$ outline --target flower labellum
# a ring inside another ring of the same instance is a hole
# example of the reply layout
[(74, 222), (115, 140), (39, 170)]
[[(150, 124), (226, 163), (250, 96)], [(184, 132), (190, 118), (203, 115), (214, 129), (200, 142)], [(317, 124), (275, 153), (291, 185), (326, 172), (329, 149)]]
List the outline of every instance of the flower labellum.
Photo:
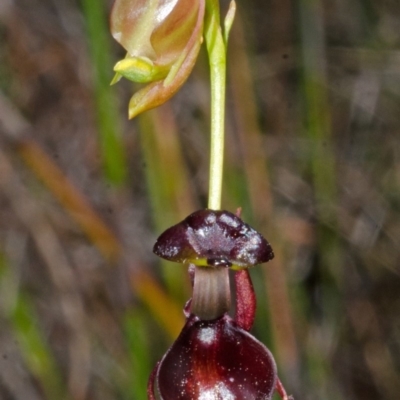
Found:
[(234, 214), (227, 211), (215, 211), (206, 209), (197, 211), (178, 224), (166, 230), (158, 239), (153, 250), (155, 254), (168, 260), (183, 263), (192, 263), (198, 266), (221, 267), (230, 267), (234, 269), (244, 269), (271, 260), (274, 256), (271, 246), (264, 237)]
[(205, 0), (116, 0), (111, 13), (111, 31), (113, 36), (127, 51), (127, 57), (116, 64), (114, 68), (117, 74), (111, 83), (116, 83), (122, 76), (134, 82), (149, 84), (133, 95), (129, 107), (129, 117), (132, 118), (142, 112), (158, 106), (162, 104), (174, 95), (187, 79), (195, 63), (202, 41)]

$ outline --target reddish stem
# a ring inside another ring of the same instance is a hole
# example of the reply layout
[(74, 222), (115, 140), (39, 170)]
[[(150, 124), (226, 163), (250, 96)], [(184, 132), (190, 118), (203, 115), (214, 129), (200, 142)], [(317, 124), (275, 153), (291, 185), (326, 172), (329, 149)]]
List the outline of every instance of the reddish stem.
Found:
[(276, 390), (281, 398), (283, 399), (281, 400), (294, 400), (292, 396), (288, 396), (284, 387), (279, 378), (278, 376), (276, 386)]
[(147, 388), (147, 392), (148, 400), (156, 400), (155, 395), (154, 388), (154, 384), (156, 376), (160, 362), (157, 362), (156, 366), (155, 366), (150, 375), (148, 382)]

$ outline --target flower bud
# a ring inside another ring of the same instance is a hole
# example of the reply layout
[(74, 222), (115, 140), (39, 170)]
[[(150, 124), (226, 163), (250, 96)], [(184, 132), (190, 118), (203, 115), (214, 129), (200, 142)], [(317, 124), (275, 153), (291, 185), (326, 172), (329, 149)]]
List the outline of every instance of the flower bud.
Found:
[(275, 361), (269, 350), (253, 336), (238, 326), (226, 313), (222, 318), (211, 321), (203, 321), (193, 315), (189, 317), (180, 335), (162, 359), (158, 367), (153, 388), (156, 398), (162, 400), (270, 400), (276, 387), (278, 381)]
[(163, 103), (173, 96), (186, 80), (195, 64), (202, 40), (205, 0), (116, 0), (111, 13), (111, 31), (115, 39), (128, 51), (125, 59), (118, 62), (114, 68), (117, 73), (112, 83), (117, 82), (122, 76), (135, 82), (149, 83), (132, 97), (129, 107), (129, 117), (132, 118), (142, 112), (155, 107)]

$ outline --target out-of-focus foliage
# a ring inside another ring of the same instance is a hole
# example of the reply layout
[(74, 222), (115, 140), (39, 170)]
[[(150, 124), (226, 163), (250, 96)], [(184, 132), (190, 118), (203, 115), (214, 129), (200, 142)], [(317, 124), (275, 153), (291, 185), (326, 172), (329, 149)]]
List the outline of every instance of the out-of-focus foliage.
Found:
[[(151, 252), (156, 236), (197, 209), (206, 207), (209, 142), (209, 88), (207, 58), (203, 51), (189, 80), (170, 102), (129, 122), (124, 112), (132, 90), (128, 84), (108, 87), (113, 75), (113, 62), (126, 56), (109, 34), (107, 19), (112, 2), (14, 0), (0, 4), (0, 398), (15, 400), (94, 399), (144, 399), (147, 375), (183, 326), (182, 308), (191, 291), (183, 266), (160, 261)], [(253, 333), (274, 351), (283, 383), (297, 399), (397, 400), (400, 392), (400, 296), (400, 134), (400, 4), (393, 2), (299, 0), (272, 2), (239, 0), (237, 15), (231, 31), (228, 55), (227, 139), (223, 207), (231, 211), (242, 205), (244, 219), (269, 239), (276, 256), (271, 263), (251, 270), (258, 298), (258, 310)]]

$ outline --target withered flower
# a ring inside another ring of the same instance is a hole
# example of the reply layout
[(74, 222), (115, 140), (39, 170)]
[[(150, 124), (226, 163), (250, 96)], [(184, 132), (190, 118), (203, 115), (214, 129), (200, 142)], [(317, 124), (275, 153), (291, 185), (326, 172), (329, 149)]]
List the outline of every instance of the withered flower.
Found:
[(158, 106), (162, 104), (174, 95), (187, 79), (195, 63), (202, 41), (205, 0), (116, 0), (111, 13), (111, 31), (113, 36), (127, 51), (127, 57), (116, 64), (114, 69), (117, 73), (112, 83), (117, 82), (122, 76), (137, 83), (147, 83), (147, 85), (134, 94), (129, 105), (129, 117), (132, 118), (142, 112)]

